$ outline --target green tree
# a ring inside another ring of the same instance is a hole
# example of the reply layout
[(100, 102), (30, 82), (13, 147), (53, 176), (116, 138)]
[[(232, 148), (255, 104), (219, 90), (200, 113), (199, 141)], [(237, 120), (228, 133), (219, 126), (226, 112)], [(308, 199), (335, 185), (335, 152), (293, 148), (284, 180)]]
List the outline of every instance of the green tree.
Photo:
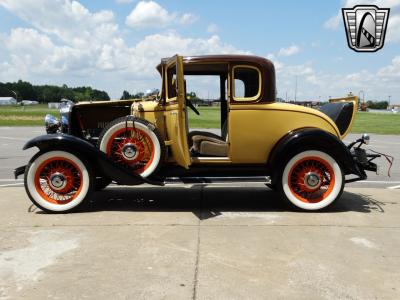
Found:
[(84, 87), (70, 88), (65, 84), (61, 86), (47, 85), (32, 85), (31, 83), (20, 80), (18, 82), (10, 83), (11, 82), (3, 83), (0, 82), (0, 96), (10, 96), (15, 97), (13, 90), (18, 96), (18, 100), (35, 100), (43, 103), (54, 102), (58, 102), (63, 98), (75, 101), (97, 101), (110, 100), (109, 96), (106, 92), (88, 87)]
[(132, 96), (128, 91), (124, 90), (120, 99), (121, 100), (131, 99), (132, 97)]
[(373, 109), (387, 109), (388, 105), (388, 101), (372, 101), (370, 100), (366, 102), (368, 108)]

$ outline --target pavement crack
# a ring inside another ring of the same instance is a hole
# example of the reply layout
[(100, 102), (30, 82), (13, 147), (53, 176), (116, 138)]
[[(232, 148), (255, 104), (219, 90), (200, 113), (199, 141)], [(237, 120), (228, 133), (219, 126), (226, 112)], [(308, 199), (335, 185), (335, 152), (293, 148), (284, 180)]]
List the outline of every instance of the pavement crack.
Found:
[[(128, 224), (73, 224), (65, 225), (67, 224), (35, 225), (21, 225), (9, 226), (11, 225), (0, 226), (0, 229), (23, 228), (30, 228), (34, 227), (37, 228), (72, 227), (70, 228), (77, 227), (87, 228), (94, 227), (126, 227), (130, 226), (139, 227), (149, 227), (153, 226), (174, 227), (196, 227), (200, 225), (196, 224), (184, 224), (174, 223), (168, 224), (156, 223), (152, 223), (132, 224), (126, 223)], [(400, 229), (400, 226), (382, 226), (350, 225), (341, 225), (319, 224), (205, 224), (201, 227), (213, 228), (211, 227), (310, 227), (345, 228), (356, 228), (379, 229)]]
[[(199, 265), (200, 247), (200, 241), (201, 243), (200, 236), (200, 224), (198, 225), (197, 236), (197, 246), (196, 255), (195, 266), (193, 284), (193, 294), (192, 299), (195, 300), (197, 299), (198, 281)], [(200, 223), (200, 220), (199, 221)]]
[(202, 205), (203, 207), (204, 191), (204, 186), (200, 186), (200, 200), (199, 207), (200, 211), (197, 226), (197, 237), (196, 256), (195, 265), (193, 283), (193, 290), (192, 299), (195, 300), (197, 299), (198, 284), (199, 264), (200, 251), (201, 235), (201, 223), (203, 212)]

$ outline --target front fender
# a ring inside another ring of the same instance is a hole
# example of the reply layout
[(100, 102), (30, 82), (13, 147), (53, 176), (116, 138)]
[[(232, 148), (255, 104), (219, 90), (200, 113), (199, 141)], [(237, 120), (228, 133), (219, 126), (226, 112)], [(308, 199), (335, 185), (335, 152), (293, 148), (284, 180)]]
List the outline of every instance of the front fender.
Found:
[(120, 184), (127, 185), (135, 185), (145, 183), (156, 184), (116, 164), (108, 158), (106, 154), (87, 141), (68, 134), (49, 134), (36, 137), (30, 140), (24, 145), (23, 150), (36, 146), (42, 151), (61, 150), (73, 153), (79, 157), (83, 157), (101, 174)]
[(289, 133), (280, 140), (274, 148), (271, 153), (268, 160), (268, 165), (275, 173), (283, 167), (283, 164), (291, 157), (302, 150), (321, 150), (331, 155), (334, 159), (338, 161), (346, 175), (349, 174), (362, 175), (350, 151), (344, 143), (336, 136), (326, 131), (315, 128), (304, 128)]

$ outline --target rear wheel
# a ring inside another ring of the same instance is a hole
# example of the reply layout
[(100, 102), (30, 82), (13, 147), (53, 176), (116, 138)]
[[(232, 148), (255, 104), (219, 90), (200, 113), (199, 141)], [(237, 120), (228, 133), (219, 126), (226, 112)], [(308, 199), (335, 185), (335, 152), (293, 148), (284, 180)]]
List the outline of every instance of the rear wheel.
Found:
[(300, 209), (307, 210), (319, 210), (327, 207), (340, 197), (343, 191), (344, 183), (344, 176), (340, 166), (336, 160), (328, 154), (324, 152), (313, 150), (308, 150), (299, 153), (287, 161), (282, 171), (281, 183), (279, 185), (280, 192), (285, 200), (292, 205)]
[(108, 125), (102, 132), (99, 138), (99, 149), (107, 154), (108, 157), (117, 163), (130, 169), (143, 177), (148, 177), (156, 171), (164, 158), (165, 148), (158, 130), (147, 121), (140, 119), (127, 120), (126, 116), (115, 120)]
[(70, 153), (65, 151), (50, 151), (48, 152), (40, 152), (33, 157), (29, 163), (25, 171), (24, 181), (26, 191), (29, 197), (34, 204), (43, 210), (49, 212), (71, 212), (89, 201), (94, 186), (94, 182), (90, 165), (85, 161)]

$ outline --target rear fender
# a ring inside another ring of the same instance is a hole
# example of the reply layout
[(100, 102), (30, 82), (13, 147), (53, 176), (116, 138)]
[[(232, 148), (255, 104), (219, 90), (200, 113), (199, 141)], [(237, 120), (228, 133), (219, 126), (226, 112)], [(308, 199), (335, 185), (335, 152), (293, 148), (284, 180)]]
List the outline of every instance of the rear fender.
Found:
[(323, 130), (315, 128), (304, 128), (289, 133), (279, 141), (271, 153), (268, 160), (268, 165), (274, 178), (283, 167), (287, 160), (291, 157), (303, 150), (319, 150), (327, 153), (337, 160), (345, 174), (353, 174), (361, 176), (362, 174), (352, 156), (351, 152), (339, 138), (332, 134)]
[(358, 96), (349, 96), (344, 98), (340, 98), (330, 99), (328, 104), (323, 105), (319, 110), (325, 114), (334, 121), (338, 128), (342, 139), (348, 134), (352, 127), (356, 114), (358, 107)]
[(73, 153), (79, 157), (83, 157), (92, 164), (98, 173), (111, 179), (119, 184), (128, 185), (136, 185), (144, 183), (156, 184), (147, 179), (131, 172), (116, 164), (107, 157), (107, 155), (90, 143), (74, 136), (65, 134), (47, 134), (49, 135), (44, 135), (33, 138), (24, 145), (23, 150), (36, 146), (42, 151), (61, 150)]

